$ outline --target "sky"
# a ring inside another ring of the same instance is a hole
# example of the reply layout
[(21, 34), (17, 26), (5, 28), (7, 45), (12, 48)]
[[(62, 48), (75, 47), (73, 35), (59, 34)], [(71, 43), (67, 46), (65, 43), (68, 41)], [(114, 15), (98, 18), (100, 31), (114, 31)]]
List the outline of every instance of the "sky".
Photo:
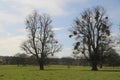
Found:
[(26, 17), (30, 14), (35, 10), (37, 11), (41, 14), (48, 14), (50, 15), (52, 20), (53, 20), (52, 25), (56, 34), (56, 37), (59, 42), (63, 45), (62, 51), (58, 53), (55, 54), (56, 57), (61, 57), (72, 56), (73, 42), (74, 44), (73, 40), (68, 37), (70, 33), (69, 30), (72, 26), (73, 22), (74, 19), (79, 16), (81, 12), (82, 12), (87, 8), (91, 8), (95, 6), (102, 6), (106, 9), (107, 15), (108, 15), (110, 20), (112, 23), (112, 34), (113, 36), (117, 36), (118, 32), (118, 27), (120, 24), (120, 0), (0, 0), (0, 55), (5, 56), (12, 56), (16, 54), (17, 53), (21, 53), (23, 52), (20, 47), (23, 41), (25, 41), (27, 37), (27, 33), (25, 29), (25, 21)]

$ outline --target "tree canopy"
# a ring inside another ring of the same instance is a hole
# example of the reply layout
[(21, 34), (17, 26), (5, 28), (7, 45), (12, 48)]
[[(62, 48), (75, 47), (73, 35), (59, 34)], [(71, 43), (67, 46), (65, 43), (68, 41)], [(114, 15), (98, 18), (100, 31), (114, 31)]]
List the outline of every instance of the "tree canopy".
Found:
[(73, 27), (70, 29), (71, 35), (69, 35), (69, 37), (73, 37), (74, 35), (76, 42), (74, 45), (74, 53), (81, 53), (85, 56), (87, 60), (89, 60), (92, 67), (92, 70), (99, 70), (97, 69), (97, 65), (98, 65), (100, 61), (100, 57), (102, 53), (100, 52), (101, 48), (104, 43), (108, 43), (109, 42), (110, 30), (111, 22), (110, 24), (108, 16), (106, 16), (106, 12), (104, 8), (100, 6), (96, 6), (96, 7), (89, 9), (84, 10), (81, 14), (80, 17), (78, 17), (74, 20)]
[(55, 35), (52, 29), (51, 25), (52, 21), (50, 17), (48, 15), (44, 14), (43, 15), (39, 14), (37, 13), (39, 12), (34, 12), (34, 13), (28, 16), (26, 20), (26, 28), (28, 32), (28, 40), (23, 43), (21, 47), (25, 52), (26, 50), (26, 53), (31, 54), (35, 56), (36, 56), (37, 59), (40, 66), (40, 70), (44, 70), (44, 64), (45, 60), (47, 57), (47, 56), (51, 54), (52, 55), (54, 55), (54, 53), (59, 52), (61, 49), (61, 43), (60, 45), (56, 39), (55, 40)]

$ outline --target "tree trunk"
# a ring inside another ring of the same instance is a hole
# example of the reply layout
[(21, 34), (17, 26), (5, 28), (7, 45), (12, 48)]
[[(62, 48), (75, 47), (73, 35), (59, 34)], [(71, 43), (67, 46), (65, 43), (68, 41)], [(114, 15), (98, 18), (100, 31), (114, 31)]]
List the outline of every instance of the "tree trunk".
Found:
[(41, 60), (40, 66), (40, 70), (44, 70), (44, 64)]
[(39, 59), (39, 63), (38, 61), (39, 65), (40, 70), (44, 70), (44, 61)]
[(102, 62), (101, 61), (99, 68), (102, 68), (103, 66)]
[(98, 71), (97, 64), (97, 62), (93, 62), (92, 65), (92, 69), (90, 70), (94, 71)]

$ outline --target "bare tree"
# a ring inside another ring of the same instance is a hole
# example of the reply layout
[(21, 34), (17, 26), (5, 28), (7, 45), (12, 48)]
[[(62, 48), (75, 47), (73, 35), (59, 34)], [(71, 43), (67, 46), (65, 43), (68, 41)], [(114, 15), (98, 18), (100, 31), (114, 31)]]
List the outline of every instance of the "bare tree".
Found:
[(52, 21), (50, 17), (49, 16), (44, 14), (45, 15), (41, 15), (36, 12), (34, 12), (31, 16), (30, 14), (26, 20), (26, 29), (27, 29), (29, 34), (28, 36), (28, 40), (23, 43), (21, 47), (25, 52), (26, 50), (26, 53), (31, 54), (35, 56), (36, 56), (36, 58), (39, 64), (40, 68), (40, 70), (44, 70), (44, 64), (45, 60), (49, 54), (53, 55), (55, 53), (60, 51), (61, 50), (61, 46), (55, 38), (54, 33), (50, 24), (51, 24)]
[(74, 53), (82, 53), (90, 63), (92, 68), (92, 70), (96, 71), (98, 70), (97, 66), (99, 63), (101, 59), (100, 59), (103, 53), (102, 51), (101, 53), (102, 46), (105, 46), (102, 44), (108, 43), (108, 42), (107, 38), (108, 39), (110, 35), (110, 27), (111, 25), (108, 18), (105, 13), (105, 11), (103, 7), (97, 6), (98, 7), (93, 7), (95, 8), (85, 10), (82, 14), (81, 12), (81, 17), (77, 17), (74, 21), (74, 25), (73, 26), (70, 30), (72, 34), (68, 36), (70, 37), (74, 36), (77, 42), (73, 45), (75, 45), (74, 48)]

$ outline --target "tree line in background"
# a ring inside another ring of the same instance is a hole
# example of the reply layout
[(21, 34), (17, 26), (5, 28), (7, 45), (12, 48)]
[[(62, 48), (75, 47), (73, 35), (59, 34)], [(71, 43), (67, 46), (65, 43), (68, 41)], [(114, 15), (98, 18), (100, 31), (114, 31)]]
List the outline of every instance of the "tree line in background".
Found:
[[(24, 66), (31, 65), (35, 66), (40, 64), (35, 60), (37, 60), (35, 56), (34, 55), (30, 56), (26, 54), (22, 53), (17, 53), (16, 55), (12, 56), (0, 56), (0, 65), (11, 65)], [(66, 65), (66, 67), (71, 68), (69, 67), (74, 65), (79, 66), (90, 66), (90, 64), (88, 60), (83, 56), (82, 58), (82, 56), (80, 57), (75, 58), (77, 57), (69, 57), (55, 58), (50, 58), (50, 57), (45, 60), (44, 64), (49, 66), (50, 65)], [(110, 49), (110, 51), (104, 60), (103, 64), (104, 66), (108, 66), (115, 67), (120, 66), (120, 54), (119, 56), (113, 48), (111, 51)], [(101, 66), (100, 64), (99, 67)]]
[[(106, 14), (106, 12), (104, 8), (100, 6), (97, 6), (90, 9), (90, 8), (83, 11), (80, 15), (80, 16), (75, 19), (74, 19), (72, 28), (69, 30), (71, 34), (69, 36), (70, 38), (74, 38), (76, 42), (75, 41), (74, 46), (73, 55), (77, 56), (77, 58), (60, 58), (62, 59), (56, 58), (48, 58), (48, 55), (53, 55), (58, 52), (61, 51), (62, 47), (62, 45), (56, 40), (55, 35), (55, 34), (51, 25), (52, 22), (51, 17), (45, 14), (42, 15), (40, 14), (36, 11), (27, 17), (25, 22), (26, 24), (26, 28), (28, 32), (28, 40), (25, 41), (21, 46), (21, 47), (25, 52), (26, 53), (32, 55), (30, 56), (25, 56), (25, 54), (17, 55), (13, 57), (3, 57), (3, 60), (5, 64), (23, 64), (21, 65), (32, 64), (39, 65), (40, 69), (40, 70), (44, 70), (44, 65), (49, 64), (65, 64), (69, 66), (70, 65), (74, 65), (77, 63), (79, 63), (81, 65), (87, 65), (91, 66), (92, 69), (90, 70), (96, 71), (98, 70), (98, 66), (100, 66), (101, 69), (103, 65), (116, 66), (120, 66), (120, 57), (117, 53), (114, 48), (114, 43), (112, 39), (111, 32), (111, 26), (112, 26), (109, 18)], [(81, 54), (83, 55), (83, 57), (79, 56), (76, 55)]]

